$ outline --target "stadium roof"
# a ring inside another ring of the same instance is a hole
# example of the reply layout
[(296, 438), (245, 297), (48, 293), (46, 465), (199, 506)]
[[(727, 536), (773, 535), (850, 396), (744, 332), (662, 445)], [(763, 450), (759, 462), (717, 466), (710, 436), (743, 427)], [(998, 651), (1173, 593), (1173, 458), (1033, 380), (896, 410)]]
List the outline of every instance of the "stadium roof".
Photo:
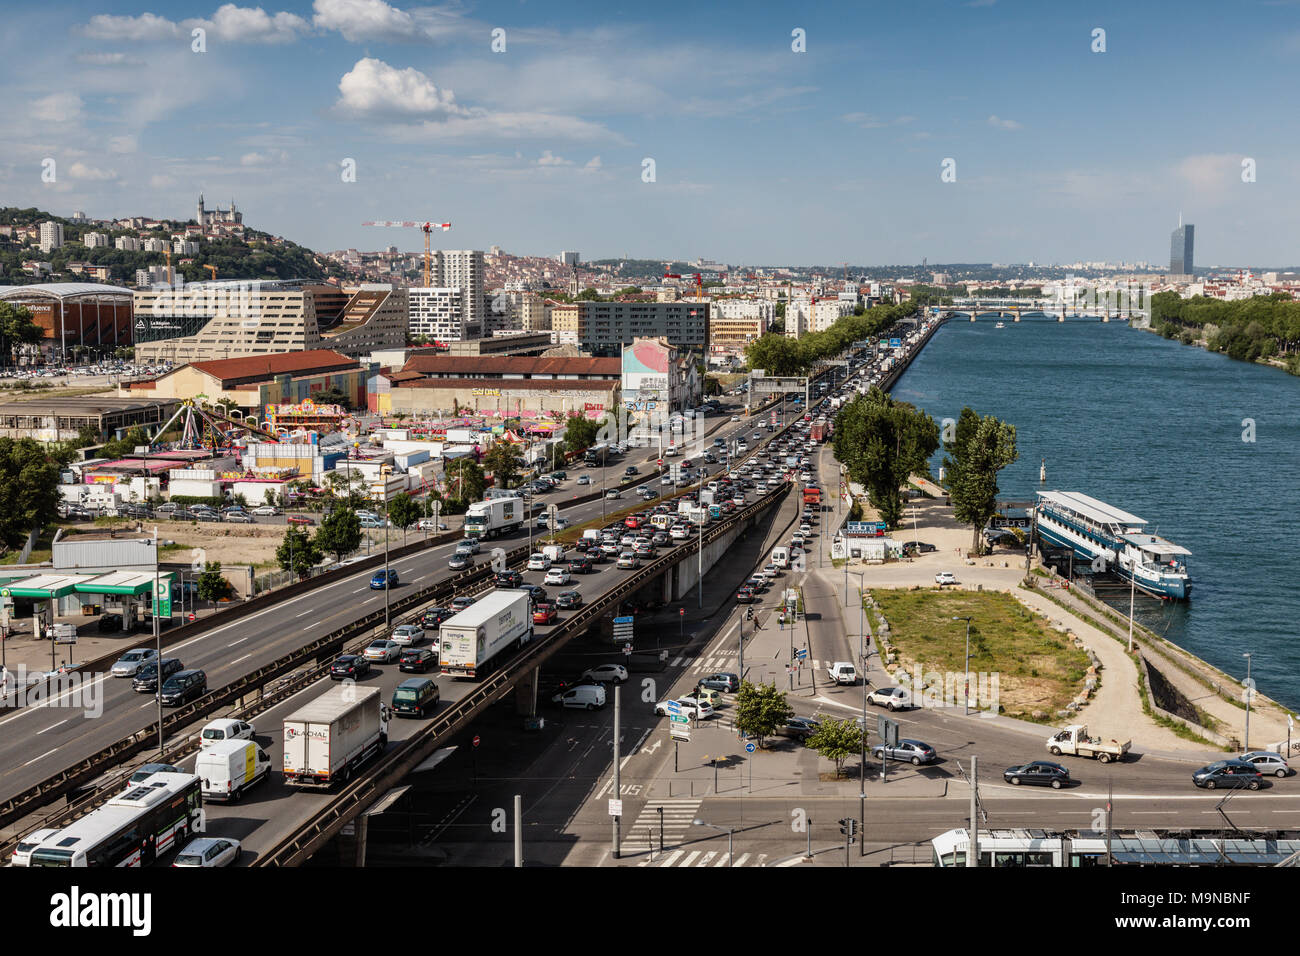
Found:
[(89, 295), (132, 296), (133, 290), (123, 287), (96, 283), (66, 282), (64, 283), (44, 283), (14, 286), (0, 286), (0, 299), (20, 298), (32, 294), (63, 300)]

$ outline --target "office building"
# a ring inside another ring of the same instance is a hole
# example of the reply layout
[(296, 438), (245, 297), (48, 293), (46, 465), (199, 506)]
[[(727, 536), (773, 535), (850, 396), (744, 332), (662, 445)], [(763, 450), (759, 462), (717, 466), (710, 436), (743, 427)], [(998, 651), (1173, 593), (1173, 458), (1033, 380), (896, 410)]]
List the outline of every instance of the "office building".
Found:
[[(703, 353), (709, 340), (710, 302), (689, 300), (671, 303), (632, 301), (578, 302), (578, 344), (593, 355), (621, 356), (623, 348), (639, 338), (662, 338), (675, 348)], [(552, 309), (553, 327), (558, 310)]]
[(1193, 254), (1194, 250), (1194, 226), (1190, 224), (1183, 225), (1180, 217), (1180, 226), (1171, 233), (1171, 248), (1169, 272), (1171, 276), (1191, 276), (1194, 272)]
[(423, 336), (437, 343), (459, 342), (470, 338), (463, 307), (463, 290), (452, 288), (414, 287), (407, 290), (409, 303), (408, 326), (411, 337)]
[(580, 264), (580, 257), (578, 252), (574, 251), (562, 251), (557, 258), (559, 263), (566, 266), (574, 266)]

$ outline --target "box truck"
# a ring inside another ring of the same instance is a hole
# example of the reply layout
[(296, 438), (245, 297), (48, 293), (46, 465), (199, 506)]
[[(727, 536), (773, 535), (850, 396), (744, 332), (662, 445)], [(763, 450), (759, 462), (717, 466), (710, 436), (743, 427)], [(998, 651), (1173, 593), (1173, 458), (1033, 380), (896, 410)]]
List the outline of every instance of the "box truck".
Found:
[(529, 592), (515, 589), (498, 589), (492, 591), (469, 607), (443, 622), (439, 628), (441, 674), (449, 676), (479, 678), (490, 670), (498, 654), (511, 647), (521, 648), (531, 640), (533, 634)]
[(382, 751), (387, 742), (388, 712), (379, 687), (361, 687), (349, 681), (332, 688), (283, 720), (283, 772), (285, 785), (322, 789), (328, 789), (339, 781), (346, 781), (361, 764)]
[(516, 530), (522, 526), (526, 516), (526, 508), (522, 498), (513, 497), (491, 499), (472, 504), (467, 511), (464, 523), (465, 536), (490, 538), (496, 535)]
[(200, 751), (196, 760), (194, 772), (200, 779), (204, 799), (218, 801), (238, 801), (245, 790), (268, 777), (270, 772), (270, 759), (260, 746), (250, 740), (230, 739), (214, 743)]

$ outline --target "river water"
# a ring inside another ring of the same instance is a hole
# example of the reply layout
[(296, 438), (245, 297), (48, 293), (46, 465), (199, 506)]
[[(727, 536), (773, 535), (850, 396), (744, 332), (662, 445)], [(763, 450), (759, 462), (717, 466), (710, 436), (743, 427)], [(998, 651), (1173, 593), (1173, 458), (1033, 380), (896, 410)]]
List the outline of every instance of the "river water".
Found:
[[(1246, 676), (1245, 652), (1252, 653), (1251, 674), (1261, 692), (1294, 708), (1300, 707), (1300, 591), (1296, 576), (1300, 505), (1300, 379), (1279, 370), (1239, 362), (1114, 322), (1027, 320), (999, 329), (986, 318), (977, 323), (957, 320), (942, 327), (897, 383), (892, 394), (923, 409), (938, 421), (957, 418), (965, 404), (1016, 425), (1019, 460), (1000, 475), (1001, 498), (1030, 501), (1038, 489), (1083, 492), (1148, 520), (1148, 529), (1191, 550), (1192, 597), (1176, 603), (1139, 598), (1136, 618), (1145, 625), (1237, 678)], [(1107, 599), (1128, 614), (1128, 592)], [(1047, 483), (1038, 483), (1040, 460), (1046, 459)], [(942, 452), (932, 466), (936, 477)]]

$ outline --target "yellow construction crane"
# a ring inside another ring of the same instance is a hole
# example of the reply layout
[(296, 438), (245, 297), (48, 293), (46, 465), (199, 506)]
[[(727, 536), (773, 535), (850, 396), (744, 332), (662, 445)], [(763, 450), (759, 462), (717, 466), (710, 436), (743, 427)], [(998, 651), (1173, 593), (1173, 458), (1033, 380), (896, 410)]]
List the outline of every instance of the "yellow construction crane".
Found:
[(429, 287), (431, 283), (431, 233), (435, 228), (446, 232), (452, 227), (450, 222), (443, 223), (410, 221), (368, 221), (360, 225), (364, 226), (415, 228), (421, 229), (424, 235), (424, 260), (423, 283), (424, 287)]
[(203, 268), (209, 271), (211, 276), (212, 281), (215, 281), (217, 277), (217, 271), (215, 266), (211, 265), (204, 265)]
[(167, 276), (169, 285), (174, 285), (174, 275), (171, 263), (171, 251), (165, 249), (164, 252), (166, 262)]

